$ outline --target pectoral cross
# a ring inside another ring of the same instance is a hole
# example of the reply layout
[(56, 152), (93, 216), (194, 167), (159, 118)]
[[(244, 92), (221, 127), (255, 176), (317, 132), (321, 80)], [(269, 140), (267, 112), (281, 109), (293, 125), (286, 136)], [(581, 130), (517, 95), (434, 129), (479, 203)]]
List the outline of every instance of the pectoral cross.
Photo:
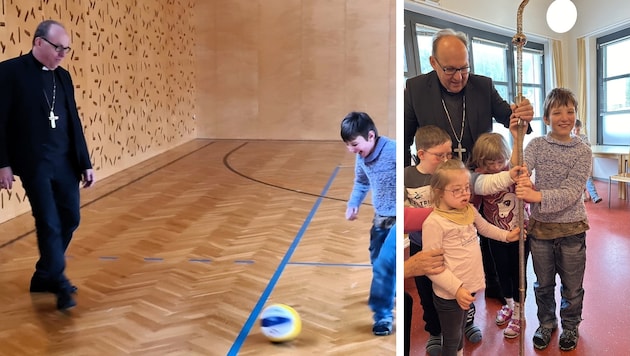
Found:
[(463, 155), (462, 153), (467, 151), (466, 149), (462, 147), (461, 142), (458, 143), (458, 148), (454, 149), (454, 151), (458, 153), (459, 159), (463, 161)]
[(49, 119), (51, 128), (56, 128), (56, 119), (57, 121), (59, 117), (54, 115), (54, 113), (51, 109), (48, 119)]

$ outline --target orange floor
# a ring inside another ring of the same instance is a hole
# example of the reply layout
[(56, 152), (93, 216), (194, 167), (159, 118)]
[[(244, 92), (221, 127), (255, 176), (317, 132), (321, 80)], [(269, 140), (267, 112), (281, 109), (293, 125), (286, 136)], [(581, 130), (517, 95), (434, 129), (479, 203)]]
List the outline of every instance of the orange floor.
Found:
[[(533, 347), (532, 338), (538, 325), (535, 300), (532, 287), (535, 280), (530, 257), (528, 268), (528, 283), (525, 312), (527, 321), (524, 342), (524, 355), (595, 355), (618, 356), (630, 354), (630, 266), (630, 202), (618, 199), (615, 185), (612, 189), (611, 209), (608, 208), (607, 195), (607, 182), (597, 181), (596, 186), (603, 200), (600, 204), (586, 203), (590, 226), (587, 236), (587, 263), (584, 286), (585, 296), (579, 342), (577, 348), (570, 352), (561, 352), (558, 346), (559, 330), (554, 333), (549, 347), (541, 352)], [(519, 355), (519, 339), (507, 340), (502, 335), (503, 327), (496, 326), (494, 318), (501, 305), (496, 299), (486, 299), (483, 292), (477, 294), (477, 299), (475, 303), (477, 310), (476, 323), (483, 331), (483, 340), (478, 344), (465, 343), (464, 355)], [(413, 280), (409, 279), (405, 281), (405, 290), (413, 296), (414, 300), (411, 341), (411, 355), (426, 355), (425, 346), (428, 337), (422, 318), (422, 311)], [(558, 279), (556, 300), (559, 305), (559, 288), (560, 284)]]

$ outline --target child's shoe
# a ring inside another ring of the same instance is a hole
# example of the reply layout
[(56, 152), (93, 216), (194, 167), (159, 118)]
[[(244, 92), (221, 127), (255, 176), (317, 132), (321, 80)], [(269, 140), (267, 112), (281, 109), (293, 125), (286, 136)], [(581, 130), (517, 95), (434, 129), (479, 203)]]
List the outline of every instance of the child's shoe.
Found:
[(471, 303), (470, 308), (467, 313), (467, 318), (464, 332), (468, 340), (472, 343), (479, 343), (482, 338), (482, 333), (479, 327), (474, 324), (474, 318), (476, 310), (474, 304)]
[(504, 337), (510, 339), (518, 337), (520, 335), (521, 325), (521, 320), (519, 319), (511, 319), (508, 324), (508, 325), (504, 330)]
[(593, 203), (595, 203), (596, 204), (601, 202), (602, 200), (602, 198), (598, 196), (592, 199)]
[(545, 349), (549, 345), (552, 333), (554, 332), (556, 328), (548, 328), (540, 325), (535, 332), (533, 339), (533, 343), (535, 348), (539, 350)]
[(426, 345), (426, 353), (430, 355), (431, 356), (437, 356), (441, 355), (442, 351), (442, 336), (441, 334), (436, 336), (434, 335), (430, 335)]
[(497, 312), (497, 315), (495, 319), (496, 324), (500, 326), (511, 320), (513, 314), (513, 310), (507, 305), (503, 305), (503, 306), (500, 311)]
[(573, 329), (564, 329), (561, 334), (559, 340), (559, 346), (562, 351), (570, 351), (576, 348), (579, 336), (578, 329), (577, 328)]
[(383, 320), (379, 320), (381, 321), (376, 322), (373, 327), (373, 334), (377, 336), (386, 336), (391, 334), (393, 326), (391, 321)]

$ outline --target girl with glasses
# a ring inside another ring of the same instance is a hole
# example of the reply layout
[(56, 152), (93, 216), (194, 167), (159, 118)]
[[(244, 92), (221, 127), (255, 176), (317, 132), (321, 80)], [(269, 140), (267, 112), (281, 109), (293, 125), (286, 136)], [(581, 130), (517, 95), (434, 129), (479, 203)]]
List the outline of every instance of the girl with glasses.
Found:
[(509, 231), (501, 229), (487, 222), (470, 203), (471, 194), (470, 189), (471, 174), (459, 159), (450, 159), (439, 165), (431, 178), (430, 185), (434, 210), (427, 218), (423, 225), (423, 249), (444, 248), (445, 271), (429, 276), (433, 284), (433, 298), (442, 329), (442, 356), (463, 355), (464, 337), (467, 312), (475, 298), (474, 294), (485, 287), (484, 273), (477, 231), (483, 235), (504, 242), (519, 241), (519, 227)]

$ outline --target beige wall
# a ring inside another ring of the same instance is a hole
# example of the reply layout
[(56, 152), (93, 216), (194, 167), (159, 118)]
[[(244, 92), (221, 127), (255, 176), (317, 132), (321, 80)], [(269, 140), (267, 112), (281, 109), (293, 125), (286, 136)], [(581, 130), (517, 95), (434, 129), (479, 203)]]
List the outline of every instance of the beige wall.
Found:
[(199, 137), (223, 139), (339, 140), (339, 122), (350, 111), (366, 111), (373, 117), (381, 134), (395, 137), (395, 0), (257, 0), (224, 0), (206, 1), (198, 0), (195, 12), (195, 22), (197, 41), (198, 109), (196, 114)]
[[(30, 51), (33, 33), (38, 23), (46, 18), (62, 21), (70, 35), (72, 51), (61, 64), (72, 74), (76, 96), (90, 154), (98, 179), (102, 179), (196, 137), (196, 127), (192, 116), (196, 110), (195, 103), (194, 28), (189, 20), (194, 12), (194, 0), (152, 1), (127, 0), (114, 2), (82, 0), (48, 1), (5, 1), (0, 18), (0, 38), (3, 48), (0, 60), (4, 60)], [(12, 192), (0, 191), (0, 222), (29, 211), (30, 206), (18, 179)]]

